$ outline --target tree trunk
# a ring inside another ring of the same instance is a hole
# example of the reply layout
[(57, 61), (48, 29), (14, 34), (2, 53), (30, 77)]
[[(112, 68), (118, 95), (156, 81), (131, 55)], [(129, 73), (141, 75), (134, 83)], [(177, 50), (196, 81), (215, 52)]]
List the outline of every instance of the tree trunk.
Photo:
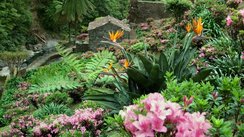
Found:
[(69, 33), (69, 44), (71, 41), (71, 23), (70, 21), (68, 25)]
[(76, 41), (77, 29), (77, 20), (78, 20), (76, 15), (75, 19), (75, 23), (74, 21), (75, 25), (75, 30), (74, 34), (75, 32), (74, 37), (74, 44), (76, 47)]

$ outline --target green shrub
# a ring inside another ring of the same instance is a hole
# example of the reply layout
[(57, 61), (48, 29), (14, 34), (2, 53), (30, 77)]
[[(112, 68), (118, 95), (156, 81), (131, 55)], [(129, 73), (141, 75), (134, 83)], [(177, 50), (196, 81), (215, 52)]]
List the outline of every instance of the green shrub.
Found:
[(11, 103), (15, 100), (14, 95), (18, 90), (17, 88), (20, 82), (22, 82), (22, 78), (16, 77), (11, 79), (10, 79), (5, 86), (5, 89), (1, 97), (0, 104), (2, 105), (6, 105)]
[(25, 42), (27, 38), (27, 33), (32, 21), (31, 13), (29, 9), (27, 4), (29, 0), (16, 0), (12, 1), (8, 1), (2, 2), (0, 4), (0, 16), (1, 20), (0, 25), (0, 51), (8, 50), (9, 51), (13, 51), (19, 49)]
[(9, 125), (10, 120), (4, 117), (5, 113), (6, 110), (5, 110), (0, 107), (0, 127), (3, 127), (7, 125), (8, 123)]
[(66, 104), (68, 105), (72, 103), (73, 101), (73, 99), (69, 97), (68, 93), (64, 92), (64, 93), (58, 91), (56, 92), (55, 92), (52, 94), (48, 96), (47, 97), (45, 100), (45, 104), (49, 104), (53, 103), (58, 104), (62, 104), (66, 105)]
[(72, 137), (70, 136), (75, 137), (82, 137), (84, 134), (80, 131), (75, 130), (71, 133), (70, 131), (64, 133), (59, 136), (62, 137)]
[(189, 0), (164, 0), (167, 5), (167, 9), (171, 11), (172, 11), (172, 12), (177, 19), (180, 20), (184, 14), (185, 11), (190, 10), (190, 9), (193, 5), (191, 1)]
[(167, 89), (163, 91), (163, 93), (164, 97), (173, 101), (177, 101), (177, 102), (182, 100), (183, 96), (195, 96), (201, 99), (206, 98), (208, 94), (210, 94), (214, 91), (214, 87), (208, 82), (209, 83), (201, 83), (193, 82), (192, 80), (188, 81), (184, 81), (180, 83), (173, 77), (172, 78), (172, 74), (168, 73), (167, 74), (167, 80), (166, 85), (167, 83)]
[(235, 55), (226, 55), (222, 57), (216, 59), (212, 62), (210, 64), (210, 68), (211, 66), (214, 70), (212, 74), (212, 79), (218, 79), (218, 77), (226, 76), (230, 76), (233, 77), (237, 76), (242, 79), (241, 80), (243, 83), (244, 79), (244, 63), (243, 59), (242, 59), (240, 54), (236, 53), (233, 54)]
[(133, 53), (137, 53), (147, 49), (148, 47), (149, 49), (149, 45), (145, 43), (140, 42), (138, 43), (137, 43), (133, 45), (130, 46), (129, 50)]
[(51, 103), (51, 104), (44, 105), (37, 110), (33, 113), (33, 116), (36, 118), (42, 119), (50, 115), (54, 115), (63, 114), (72, 115), (72, 113), (71, 108), (70, 110), (67, 106), (60, 104)]

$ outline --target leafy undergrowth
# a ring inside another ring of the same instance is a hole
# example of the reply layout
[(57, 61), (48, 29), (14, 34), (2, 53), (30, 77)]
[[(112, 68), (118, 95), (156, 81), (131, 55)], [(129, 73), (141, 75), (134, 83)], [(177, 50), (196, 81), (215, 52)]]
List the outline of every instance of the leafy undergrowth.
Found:
[[(63, 57), (60, 62), (53, 63), (28, 72), (23, 76), (13, 76), (6, 83), (0, 102), (0, 136), (7, 137), (17, 136), (52, 137), (58, 136), (65, 137), (73, 136), (77, 137), (84, 136), (94, 137), (98, 136), (123, 137), (137, 136), (148, 137), (174, 136), (178, 137), (187, 136), (193, 137), (204, 136), (211, 136), (242, 137), (244, 133), (244, 72), (243, 21), (244, 13), (235, 1), (221, 2), (216, 0), (210, 1), (201, 0), (187, 3), (188, 0), (165, 0), (167, 10), (172, 11), (172, 17), (158, 20), (149, 19), (144, 23), (137, 25), (136, 30), (137, 40), (129, 40), (117, 41), (123, 36), (124, 32), (120, 30), (108, 33), (103, 37), (109, 37), (108, 41), (103, 41), (103, 43), (112, 45), (108, 49), (100, 47), (97, 52), (75, 53), (61, 44), (57, 45), (57, 51)], [(222, 21), (228, 23), (223, 25)], [(227, 11), (232, 14), (227, 15)]]

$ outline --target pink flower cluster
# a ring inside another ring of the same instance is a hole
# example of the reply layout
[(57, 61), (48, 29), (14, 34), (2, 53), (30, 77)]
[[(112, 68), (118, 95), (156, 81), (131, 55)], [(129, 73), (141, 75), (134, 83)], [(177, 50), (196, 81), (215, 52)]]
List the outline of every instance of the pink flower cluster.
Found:
[(142, 104), (137, 105), (133, 105), (126, 107), (126, 109), (120, 112), (120, 114), (124, 120), (124, 125), (127, 130), (135, 137), (154, 137), (155, 135), (166, 134), (171, 136), (182, 137), (205, 137), (208, 130), (211, 126), (209, 122), (205, 118), (204, 114), (196, 113), (191, 114), (182, 110), (179, 104), (168, 101), (166, 101), (162, 95), (158, 93), (148, 94), (148, 96), (146, 99), (142, 100)]
[(242, 60), (244, 60), (244, 53), (243, 51), (241, 56)]
[(103, 122), (102, 119), (103, 110), (101, 109), (94, 111), (90, 108), (86, 109), (84, 109), (76, 110), (75, 114), (71, 116), (64, 115), (60, 115), (57, 119), (50, 124), (49, 125), (44, 123), (40, 124), (40, 126), (34, 128), (34, 135), (37, 137), (41, 137), (44, 135), (48, 136), (52, 136), (56, 135), (63, 129), (71, 131), (77, 130), (82, 132), (84, 135), (86, 131), (95, 131), (95, 135), (98, 136), (99, 136), (101, 131), (100, 130), (98, 127), (100, 127)]
[[(228, 27), (232, 25), (233, 21), (231, 18), (231, 15), (228, 15), (226, 19), (226, 24)], [(241, 15), (243, 24), (244, 24), (244, 9), (240, 9), (242, 10), (239, 10), (239, 14)], [(242, 2), (242, 1), (241, 0), (241, 2)]]
[(233, 22), (233, 20), (232, 20), (230, 15), (228, 15), (226, 19), (226, 24), (227, 26), (231, 26)]
[(35, 127), (38, 122), (38, 121), (31, 116), (24, 116), (22, 117), (21, 117), (17, 120), (16, 121), (11, 123), (11, 127), (9, 132), (5, 132), (7, 131), (0, 133), (0, 135), (2, 137), (11, 137), (15, 136), (22, 137), (26, 136), (33, 127)]
[[(41, 122), (38, 120), (30, 116), (26, 116), (22, 117), (15, 122), (11, 123), (11, 126), (10, 131), (5, 131), (7, 132), (0, 133), (0, 137), (11, 137), (15, 136), (22, 137), (26, 136), (43, 137), (53, 137), (58, 136), (65, 132), (70, 132), (72, 133), (76, 131), (80, 131), (84, 134), (89, 132), (90, 133), (95, 136), (99, 136), (101, 132), (101, 129), (103, 121), (102, 122), (103, 110), (101, 109), (93, 110), (90, 108), (86, 109), (84, 109), (76, 110), (75, 114), (71, 116), (64, 115), (54, 116), (55, 120), (53, 122), (49, 123)], [(54, 118), (49, 118), (52, 119)]]

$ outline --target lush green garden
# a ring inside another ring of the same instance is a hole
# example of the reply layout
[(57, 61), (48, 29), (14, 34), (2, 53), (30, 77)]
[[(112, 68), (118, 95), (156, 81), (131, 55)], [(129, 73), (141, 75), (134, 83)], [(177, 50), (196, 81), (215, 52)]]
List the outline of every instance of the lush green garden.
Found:
[[(4, 80), (0, 80), (0, 137), (108, 137), (244, 137), (244, 1), (240, 0), (160, 0), (164, 3), (166, 11), (170, 16), (160, 19), (147, 18), (144, 23), (133, 23), (127, 20), (131, 13), (133, 0), (74, 0), (0, 0), (0, 61), (9, 68), (9, 74)], [(107, 32), (101, 42), (104, 46), (99, 47), (96, 51), (85, 51), (73, 52), (70, 47), (77, 46), (84, 41), (78, 42), (77, 36), (82, 33), (87, 33), (89, 23), (97, 18), (109, 15), (124, 21), (132, 26), (136, 37), (132, 39), (124, 39), (125, 32), (121, 29)], [(23, 71), (23, 65), (30, 56), (26, 49), (26, 45), (35, 45), (46, 39), (57, 39), (58, 43), (54, 48), (60, 58), (56, 60), (34, 69)]]

